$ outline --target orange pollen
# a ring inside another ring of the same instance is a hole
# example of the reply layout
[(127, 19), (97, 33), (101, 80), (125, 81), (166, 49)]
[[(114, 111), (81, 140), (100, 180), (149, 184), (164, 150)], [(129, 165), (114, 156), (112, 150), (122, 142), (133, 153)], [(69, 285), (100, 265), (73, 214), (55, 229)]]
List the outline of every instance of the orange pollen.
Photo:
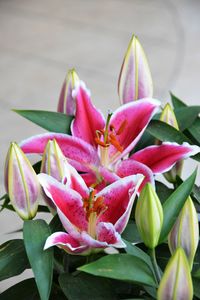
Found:
[(116, 133), (116, 135), (120, 135), (123, 131), (124, 133), (124, 130), (127, 124), (127, 120), (124, 120), (121, 124), (119, 128)]
[(97, 217), (98, 216), (104, 212), (107, 208), (105, 204), (104, 205), (104, 200), (102, 196), (99, 197), (95, 199), (96, 191), (97, 190), (93, 190), (88, 198), (83, 199), (83, 206), (86, 212), (86, 217), (88, 221), (91, 213), (96, 213)]
[(101, 129), (96, 131), (96, 135), (95, 142), (99, 145), (105, 148), (110, 146), (108, 145), (112, 144), (119, 152), (123, 152), (123, 148), (119, 141), (118, 142), (117, 136), (119, 136), (124, 130), (127, 124), (127, 120), (124, 120), (121, 124), (118, 130), (116, 131), (114, 126), (111, 124), (109, 127), (110, 132), (108, 132), (108, 130)]

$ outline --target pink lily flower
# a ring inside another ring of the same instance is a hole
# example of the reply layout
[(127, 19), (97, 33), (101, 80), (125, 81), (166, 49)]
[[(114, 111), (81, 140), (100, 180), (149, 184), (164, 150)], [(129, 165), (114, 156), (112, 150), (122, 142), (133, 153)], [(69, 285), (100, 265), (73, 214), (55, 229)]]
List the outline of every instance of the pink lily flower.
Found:
[(55, 139), (71, 164), (79, 171), (86, 173), (82, 175), (88, 185), (101, 183), (102, 182), (111, 183), (122, 177), (140, 173), (144, 175), (145, 179), (142, 184), (143, 186), (147, 181), (154, 185), (154, 178), (153, 174), (159, 174), (167, 171), (173, 167), (177, 161), (194, 155), (199, 152), (199, 147), (190, 145), (186, 143), (182, 145), (174, 143), (164, 143), (161, 145), (147, 147), (135, 153), (127, 158), (141, 137), (154, 114), (158, 111), (160, 105), (159, 101), (151, 98), (147, 98), (125, 104), (117, 109), (113, 114), (109, 113), (106, 121), (100, 111), (95, 108), (91, 101), (89, 93), (83, 84), (79, 83), (73, 92), (73, 96), (76, 98), (76, 113), (75, 118), (71, 125), (72, 137), (66, 134), (50, 133), (34, 136), (22, 142), (21, 147), (25, 153), (35, 153), (42, 154), (48, 141)]
[(53, 202), (57, 210), (58, 215), (62, 223), (64, 228), (68, 232), (57, 232), (51, 235), (47, 240), (45, 244), (44, 249), (54, 246), (64, 249), (67, 253), (81, 255), (88, 255), (92, 252), (97, 252), (108, 247), (121, 248), (126, 247), (120, 236), (127, 224), (138, 188), (143, 179), (143, 175), (129, 176), (117, 181), (97, 193), (95, 190), (88, 188), (82, 178), (72, 166), (69, 167), (69, 175), (67, 179), (68, 186), (67, 187), (49, 175), (43, 174), (38, 175), (39, 180), (46, 194)]

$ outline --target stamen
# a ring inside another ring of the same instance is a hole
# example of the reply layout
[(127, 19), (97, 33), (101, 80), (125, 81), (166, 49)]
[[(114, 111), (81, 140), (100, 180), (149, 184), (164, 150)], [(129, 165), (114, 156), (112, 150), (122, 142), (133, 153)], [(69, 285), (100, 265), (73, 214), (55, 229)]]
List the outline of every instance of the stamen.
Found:
[(127, 124), (127, 120), (124, 120), (121, 124), (117, 132), (116, 131), (116, 135), (120, 135), (124, 130)]
[(110, 136), (110, 142), (119, 152), (123, 152), (123, 148), (120, 144), (115, 135), (111, 133)]

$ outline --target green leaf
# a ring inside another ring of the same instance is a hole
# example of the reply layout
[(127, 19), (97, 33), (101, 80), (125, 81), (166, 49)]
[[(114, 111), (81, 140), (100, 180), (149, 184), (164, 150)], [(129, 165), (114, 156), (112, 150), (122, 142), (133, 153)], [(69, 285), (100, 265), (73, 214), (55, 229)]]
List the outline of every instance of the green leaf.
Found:
[(200, 204), (200, 187), (196, 185), (194, 185), (193, 189), (192, 193), (193, 191), (193, 195), (199, 204)]
[(126, 281), (134, 283), (143, 284), (152, 286), (156, 286), (156, 282), (155, 282), (153, 273), (149, 266), (141, 259), (132, 255), (126, 254), (115, 254), (111, 255), (108, 255), (96, 261), (78, 268), (78, 270), (97, 276), (115, 279), (123, 281)]
[(164, 203), (167, 198), (169, 198), (169, 196), (173, 193), (173, 189), (168, 188), (168, 187), (161, 182), (157, 181), (156, 182), (156, 192), (162, 204), (163, 203)]
[(174, 110), (178, 123), (180, 130), (182, 131), (191, 126), (194, 122), (200, 112), (200, 106), (187, 106), (189, 107), (184, 107), (177, 109)]
[(188, 129), (189, 132), (196, 141), (200, 144), (200, 118), (197, 118), (194, 122)]
[[(156, 138), (161, 141), (166, 142), (175, 142), (179, 144), (186, 142), (190, 144), (192, 144), (191, 140), (187, 137), (181, 132), (177, 130), (173, 127), (161, 121), (156, 120), (152, 120), (148, 126), (146, 130)], [(192, 158), (198, 161), (200, 161), (200, 155), (198, 154), (192, 157)]]
[(64, 114), (56, 112), (47, 111), (35, 110), (12, 110), (14, 111), (25, 118), (45, 129), (52, 132), (65, 133), (70, 133), (70, 128), (71, 122), (73, 118), (72, 116), (68, 116)]
[(149, 255), (145, 252), (136, 246), (131, 244), (131, 243), (125, 240), (122, 240), (125, 242), (126, 246), (125, 250), (127, 254), (129, 254), (139, 258), (142, 260), (153, 270), (153, 268), (151, 260)]
[(53, 249), (43, 250), (45, 242), (48, 236), (50, 236), (51, 232), (49, 227), (44, 220), (34, 220), (30, 221), (25, 221), (24, 224), (23, 233), (25, 246), (28, 258), (33, 271), (41, 299), (42, 300), (48, 300), (51, 289), (53, 270)]
[(191, 143), (191, 141), (182, 133), (173, 127), (161, 121), (157, 120), (152, 120), (146, 130), (156, 138), (161, 141), (166, 142), (176, 142), (179, 144), (183, 144), (181, 143), (185, 142)]
[(63, 231), (63, 227), (61, 222), (58, 216), (58, 214), (56, 214), (52, 219), (49, 224), (50, 230), (51, 228), (51, 233), (53, 233), (59, 231)]
[(200, 280), (196, 278), (193, 278), (193, 282), (194, 294), (199, 300), (200, 298), (200, 288), (199, 290), (200, 284)]
[(181, 100), (172, 93), (170, 93), (172, 103), (174, 107), (174, 109), (183, 108), (181, 107), (186, 107), (187, 105)]
[(17, 300), (38, 300), (40, 299), (35, 282), (35, 281), (33, 278), (29, 278), (31, 279), (24, 280), (13, 286), (12, 286), (1, 294), (0, 298), (2, 299), (0, 300), (12, 300), (10, 299)]
[(198, 271), (197, 269), (193, 275), (194, 277), (200, 279), (200, 269), (198, 269)]
[(15, 240), (11, 240), (6, 242), (0, 246), (0, 280), (3, 280), (8, 278), (14, 276), (21, 274), (25, 269), (30, 268), (29, 262), (26, 253), (24, 246), (23, 240), (17, 239)]
[(86, 300), (113, 300), (118, 299), (112, 288), (108, 279), (102, 278), (98, 278), (87, 274), (81, 273), (75, 276), (68, 274), (64, 273), (66, 274), (61, 274), (59, 277), (59, 282), (60, 286), (62, 289), (68, 300), (79, 300), (77, 299)]
[(164, 241), (167, 237), (179, 214), (186, 200), (190, 194), (193, 188), (195, 182), (197, 171), (195, 170), (190, 177), (181, 184), (171, 195), (165, 202), (163, 205), (163, 209), (164, 217), (163, 225), (159, 241), (160, 243)]
[(130, 242), (134, 243), (138, 243), (142, 242), (140, 235), (137, 228), (136, 223), (134, 223), (131, 219), (127, 225), (123, 233), (122, 234), (123, 239), (124, 239)]

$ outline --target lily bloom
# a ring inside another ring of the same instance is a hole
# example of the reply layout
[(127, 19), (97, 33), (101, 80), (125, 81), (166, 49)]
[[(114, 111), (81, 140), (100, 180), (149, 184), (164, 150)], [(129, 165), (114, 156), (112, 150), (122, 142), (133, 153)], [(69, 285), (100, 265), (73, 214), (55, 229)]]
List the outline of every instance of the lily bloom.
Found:
[(57, 232), (51, 235), (46, 241), (44, 250), (52, 246), (57, 246), (64, 249), (67, 253), (81, 255), (87, 255), (93, 252), (97, 252), (108, 247), (121, 248), (126, 247), (120, 236), (127, 224), (138, 188), (143, 179), (143, 175), (130, 176), (117, 181), (97, 193), (94, 189), (88, 188), (82, 178), (71, 165), (68, 173), (66, 186), (47, 174), (39, 174), (38, 177), (46, 195), (52, 200), (57, 210), (58, 215), (62, 223), (64, 228), (68, 232)]
[(98, 184), (103, 182), (107, 183), (111, 183), (122, 177), (140, 173), (145, 176), (142, 186), (148, 182), (154, 185), (154, 178), (153, 174), (158, 174), (163, 173), (171, 169), (178, 161), (194, 155), (199, 152), (199, 147), (190, 145), (186, 143), (181, 145), (174, 143), (164, 143), (160, 145), (149, 146), (133, 154), (128, 158), (129, 154), (133, 149), (140, 139), (151, 119), (158, 110), (160, 105), (158, 100), (147, 98), (125, 104), (112, 113), (109, 113), (106, 120), (100, 111), (95, 108), (91, 101), (89, 92), (83, 84), (79, 83), (73, 93), (73, 97), (76, 98), (76, 114), (71, 126), (72, 136), (66, 134), (52, 133), (37, 135), (23, 141), (20, 145), (22, 149), (25, 153), (35, 153), (42, 154), (48, 141), (55, 139), (62, 151), (69, 161), (82, 175), (88, 186)]

